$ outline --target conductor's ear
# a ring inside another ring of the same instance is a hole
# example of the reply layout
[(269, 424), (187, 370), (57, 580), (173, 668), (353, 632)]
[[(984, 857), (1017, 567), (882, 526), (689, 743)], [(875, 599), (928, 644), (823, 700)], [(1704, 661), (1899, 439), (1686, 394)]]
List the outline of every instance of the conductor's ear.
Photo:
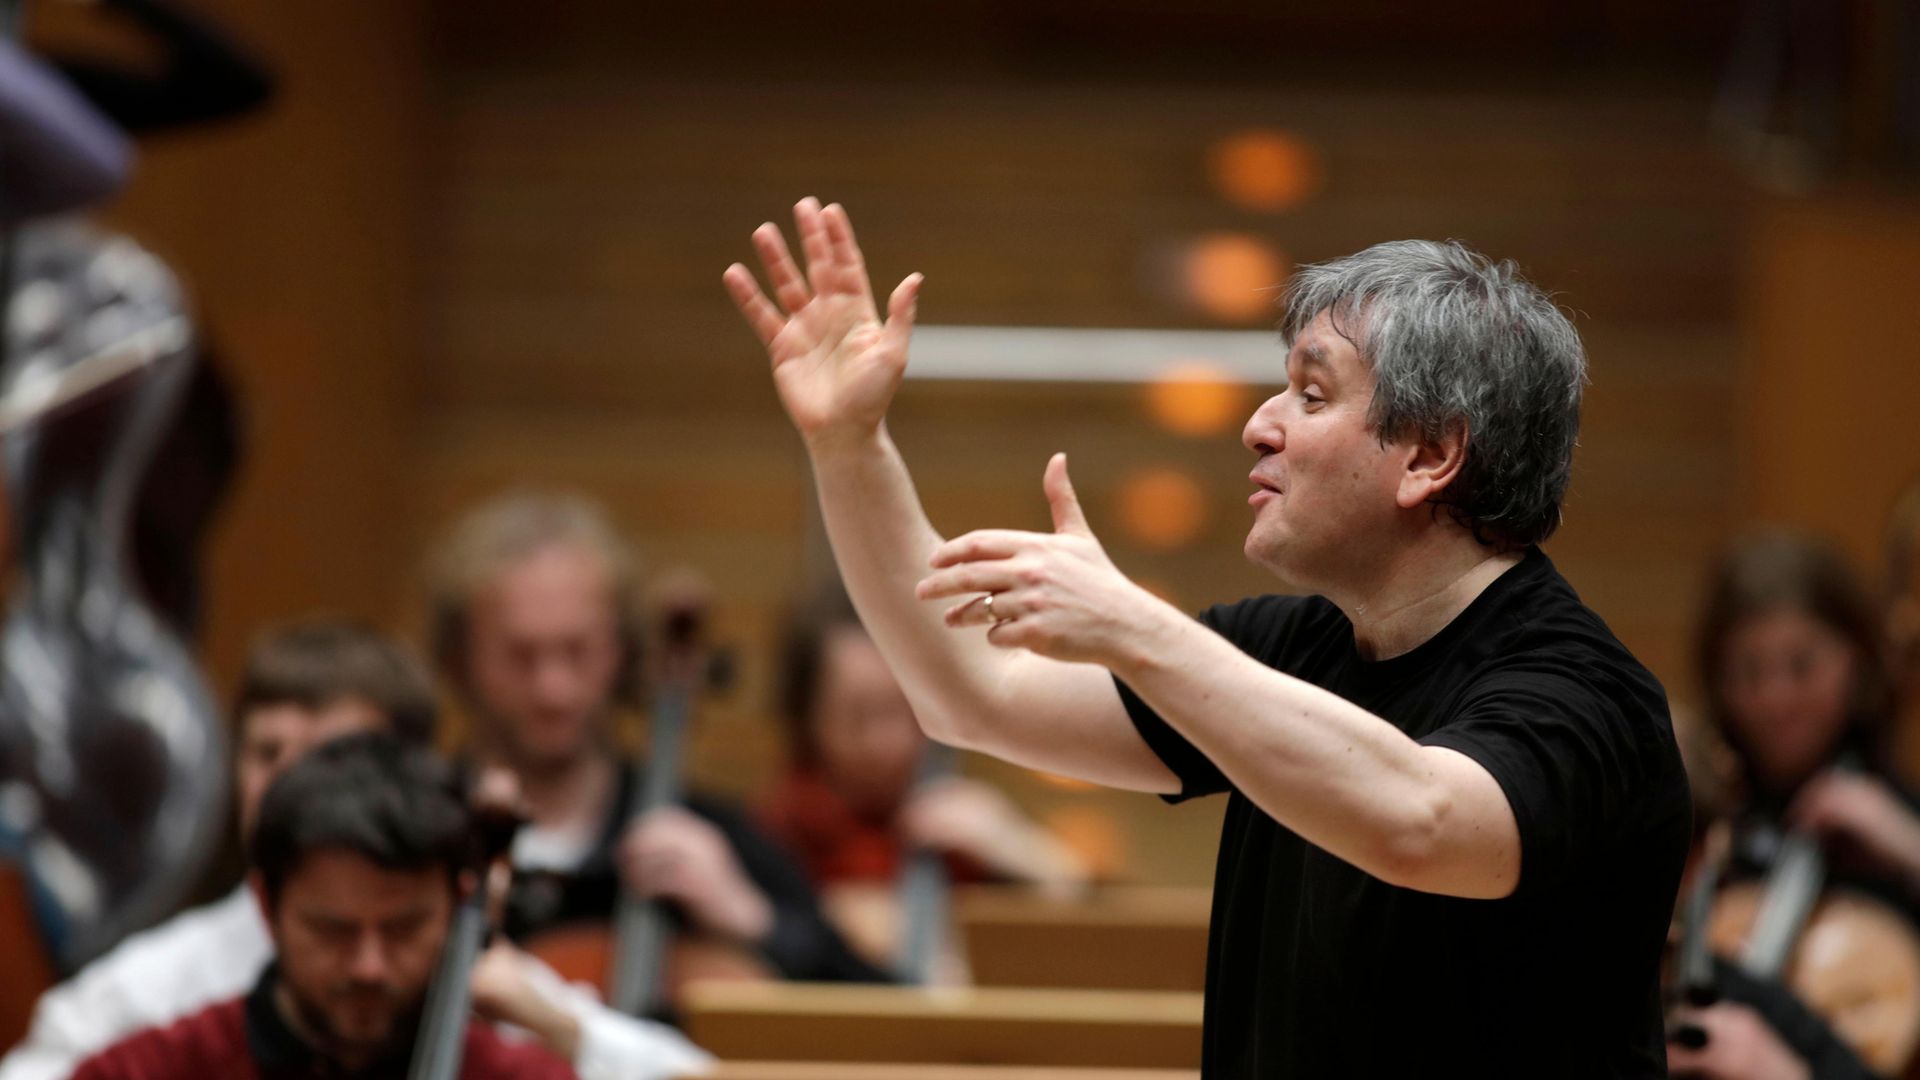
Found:
[(1406, 445), (1405, 466), (1397, 494), (1397, 503), (1405, 510), (1432, 503), (1444, 501), (1448, 488), (1456, 483), (1464, 467), (1470, 444), (1470, 433), (1464, 418), (1448, 423), (1436, 439), (1417, 438)]

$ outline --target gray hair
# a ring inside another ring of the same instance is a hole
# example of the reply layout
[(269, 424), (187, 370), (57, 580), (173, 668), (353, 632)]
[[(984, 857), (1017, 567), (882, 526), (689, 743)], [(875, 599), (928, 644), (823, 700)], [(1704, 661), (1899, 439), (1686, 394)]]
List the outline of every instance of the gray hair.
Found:
[(643, 623), (639, 559), (600, 503), (578, 494), (542, 491), (515, 491), (500, 495), (472, 510), (456, 522), (431, 557), (428, 569), (428, 636), (436, 665), (457, 686), (466, 689), (471, 606), (476, 595), (516, 564), (552, 546), (579, 550), (598, 560), (606, 573), (623, 656), (615, 694), (624, 702), (638, 702), (640, 673), (639, 660)]
[(1495, 262), (1456, 241), (1395, 241), (1376, 245), (1353, 255), (1300, 268), (1287, 286), (1282, 333), (1287, 346), (1322, 311), (1371, 367), (1376, 385), (1367, 419), (1383, 443), (1401, 437), (1439, 438), (1451, 425), (1464, 424), (1468, 437), (1465, 462), (1443, 499), (1451, 514), (1483, 543), (1520, 547), (1540, 542), (1556, 531), (1570, 474), (1587, 368), (1583, 348), (1567, 314), (1508, 261)]

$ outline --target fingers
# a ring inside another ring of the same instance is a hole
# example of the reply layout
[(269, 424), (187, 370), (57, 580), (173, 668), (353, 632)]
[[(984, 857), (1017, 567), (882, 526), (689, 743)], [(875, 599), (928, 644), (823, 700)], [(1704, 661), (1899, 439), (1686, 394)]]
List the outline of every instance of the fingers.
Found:
[(1818, 831), (1824, 831), (1850, 817), (1849, 811), (1858, 801), (1845, 776), (1829, 772), (1817, 776), (1807, 783), (1788, 808), (1785, 816), (1789, 823)]
[(889, 346), (899, 353), (905, 354), (911, 335), (917, 310), (917, 300), (924, 276), (916, 272), (903, 279), (890, 296), (888, 307), (888, 317), (883, 330)]
[(977, 561), (1006, 559), (1023, 551), (1032, 545), (1037, 534), (1017, 530), (999, 529), (982, 529), (948, 540), (938, 547), (930, 558), (929, 565), (936, 569)]
[(1018, 620), (1003, 619), (992, 624), (987, 628), (986, 639), (990, 644), (1003, 648), (1018, 648), (1024, 645)]
[(824, 208), (823, 217), (832, 253), (836, 264), (843, 268), (857, 271), (864, 275), (865, 269), (864, 261), (853, 233), (850, 218), (841, 204), (835, 203)]
[[(965, 601), (949, 608), (943, 615), (944, 624), (951, 628), (980, 625), (989, 625), (1012, 618), (1014, 613), (1009, 610), (1011, 605), (1005, 593), (994, 594), (984, 592), (973, 595)], [(989, 596), (993, 597), (991, 605), (987, 603)]]
[(693, 844), (710, 839), (713, 828), (709, 823), (681, 807), (670, 805), (650, 810), (627, 826), (625, 840), (644, 849)]
[(835, 203), (826, 207), (822, 214), (829, 243), (833, 268), (839, 279), (838, 287), (857, 294), (865, 301), (870, 314), (875, 315), (870, 278), (852, 229), (850, 219), (842, 205)]
[(1056, 453), (1050, 458), (1043, 476), (1043, 488), (1049, 503), (1056, 532), (1092, 537), (1092, 533), (1068, 475), (1067, 461), (1065, 453)]
[(507, 899), (512, 883), (512, 869), (509, 860), (504, 857), (495, 861), (487, 870), (488, 890), (486, 894), (487, 906), (486, 917), (490, 927), (499, 928), (502, 924)]
[(732, 299), (763, 346), (771, 347), (774, 339), (785, 326), (785, 318), (765, 296), (751, 272), (742, 264), (736, 263), (727, 268), (723, 275), (723, 280)]
[(778, 227), (769, 222), (762, 225), (753, 232), (753, 243), (773, 287), (775, 297), (786, 312), (790, 314), (798, 311), (808, 303), (811, 293), (792, 256), (785, 239)]
[(621, 865), (627, 885), (644, 895), (653, 896), (675, 893), (676, 888), (698, 872), (700, 864), (708, 861), (707, 838), (702, 828), (705, 824), (678, 807), (666, 807), (651, 811), (627, 827), (621, 846)]
[[(1711, 1029), (1718, 1018), (1710, 1013), (1689, 1009), (1683, 1009), (1669, 1019), (1669, 1032), (1667, 1040), (1668, 1065), (1670, 1073), (1677, 1077), (1705, 1075), (1713, 1063), (1712, 1055), (1719, 1051), (1712, 1044)], [(1692, 1028), (1707, 1043), (1703, 1046), (1688, 1046), (1677, 1034), (1682, 1026)]]
[(1669, 1074), (1679, 1080), (1686, 1078), (1706, 1076), (1709, 1062), (1705, 1051), (1691, 1049), (1669, 1041), (1667, 1048)]
[(807, 279), (815, 295), (835, 291), (838, 287), (832, 244), (820, 205), (816, 198), (809, 196), (796, 203), (795, 218), (807, 264), (806, 269)]
[[(869, 318), (877, 318), (869, 276), (845, 209), (837, 203), (824, 208), (812, 195), (797, 202), (793, 212), (806, 263), (803, 273), (780, 229), (769, 221), (753, 232), (753, 243), (769, 279), (776, 308), (744, 265), (730, 266), (722, 276), (730, 294), (755, 333), (767, 347), (787, 324), (782, 315), (796, 315), (817, 296), (835, 293), (859, 297)], [(884, 330), (892, 345), (903, 354), (913, 326), (921, 275), (915, 274), (902, 281), (890, 297), (888, 318)]]
[[(922, 579), (916, 586), (916, 597), (921, 600), (935, 600), (968, 594), (999, 593), (1015, 586), (1013, 571), (998, 562), (969, 563), (939, 571)], [(997, 598), (995, 616), (1004, 619), (1008, 613), (997, 609), (1000, 602)]]

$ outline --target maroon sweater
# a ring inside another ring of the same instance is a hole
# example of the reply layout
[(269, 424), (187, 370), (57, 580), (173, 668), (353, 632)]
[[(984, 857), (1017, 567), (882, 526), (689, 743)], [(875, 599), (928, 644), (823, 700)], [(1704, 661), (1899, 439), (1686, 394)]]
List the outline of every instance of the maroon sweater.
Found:
[[(292, 1032), (272, 1002), (271, 986), (274, 973), (271, 968), (258, 987), (246, 996), (222, 1002), (165, 1026), (134, 1033), (79, 1065), (72, 1080), (311, 1080), (339, 1077), (404, 1078), (408, 1064), (404, 1055), (353, 1074), (317, 1054)], [(566, 1063), (541, 1047), (504, 1041), (490, 1026), (474, 1021), (466, 1030), (461, 1079), (468, 1080), (572, 1080), (575, 1074)]]

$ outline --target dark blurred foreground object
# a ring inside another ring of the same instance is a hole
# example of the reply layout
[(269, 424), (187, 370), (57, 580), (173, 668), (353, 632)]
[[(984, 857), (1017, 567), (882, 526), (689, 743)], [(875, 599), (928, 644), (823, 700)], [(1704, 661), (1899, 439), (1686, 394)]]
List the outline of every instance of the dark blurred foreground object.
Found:
[(6, 39), (0, 37), (0, 228), (8, 228), (29, 218), (91, 206), (117, 191), (126, 177), (131, 155), (128, 141), (51, 70)]
[[(239, 409), (218, 355), (203, 336), (176, 418), (165, 430), (140, 489), (134, 517), (134, 557), (140, 582), (154, 608), (190, 639), (198, 634), (202, 611), (199, 554), (206, 529), (230, 485), (241, 454)], [(80, 94), (128, 133), (141, 136), (234, 119), (259, 110), (272, 99), (275, 84), (267, 64), (213, 22), (180, 5), (153, 0), (97, 0), (98, 11), (139, 31), (157, 56), (150, 66), (137, 66), (71, 53), (53, 55), (53, 63)]]
[(0, 431), (19, 572), (0, 637), (0, 856), (22, 868), (47, 950), (59, 968), (70, 972), (132, 930), (170, 911), (185, 892), (223, 822), (226, 750), (213, 700), (182, 642), (134, 588), (127, 546), (134, 497), (159, 435), (173, 415), (193, 366), (192, 333), (174, 277), (161, 262), (127, 239), (68, 224), (36, 227), (19, 236), (7, 366), (0, 370)]
[(98, 0), (98, 8), (133, 26), (151, 41), (160, 58), (150, 71), (81, 55), (55, 54), (50, 59), (78, 92), (127, 132), (139, 137), (176, 128), (233, 119), (257, 110), (272, 98), (274, 85), (269, 68), (212, 22), (182, 7), (157, 0)]
[[(12, 1041), (39, 986), (175, 906), (214, 842), (224, 796), (225, 754), (211, 697), (177, 634), (197, 628), (199, 541), (238, 461), (235, 411), (226, 381), (196, 356), (180, 290), (168, 268), (130, 241), (57, 223), (0, 237), (0, 423), (11, 515), (22, 582), (15, 590), (0, 641), (0, 892), (10, 995), (0, 1002), (0, 1046)], [(82, 208), (113, 193), (124, 176), (130, 151), (122, 131), (145, 133), (228, 118), (256, 109), (272, 94), (266, 70), (209, 24), (153, 0), (105, 0), (101, 7), (135, 23), (157, 44), (158, 62), (149, 70), (67, 56), (55, 72), (0, 39), (0, 228), (38, 214)], [(0, 0), (0, 37), (19, 28), (18, 0)]]

